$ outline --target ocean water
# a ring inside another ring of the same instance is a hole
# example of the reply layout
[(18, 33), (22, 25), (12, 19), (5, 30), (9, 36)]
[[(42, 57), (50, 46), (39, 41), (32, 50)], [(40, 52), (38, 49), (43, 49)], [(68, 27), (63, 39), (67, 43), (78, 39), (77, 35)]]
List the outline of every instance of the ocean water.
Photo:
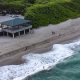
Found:
[(58, 64), (54, 67), (51, 69), (47, 71), (42, 71), (36, 74), (29, 77), (30, 78), (25, 80), (80, 80), (80, 46), (79, 49), (75, 51), (75, 55), (73, 55), (73, 56), (66, 59), (62, 62)]
[(49, 51), (45, 53), (40, 54), (30, 53), (26, 55), (25, 55), (21, 58), (25, 60), (25, 63), (18, 65), (8, 65), (1, 67), (0, 68), (0, 80), (80, 80), (80, 41), (76, 41), (78, 42), (75, 42), (67, 44), (57, 44), (53, 45), (53, 48)]

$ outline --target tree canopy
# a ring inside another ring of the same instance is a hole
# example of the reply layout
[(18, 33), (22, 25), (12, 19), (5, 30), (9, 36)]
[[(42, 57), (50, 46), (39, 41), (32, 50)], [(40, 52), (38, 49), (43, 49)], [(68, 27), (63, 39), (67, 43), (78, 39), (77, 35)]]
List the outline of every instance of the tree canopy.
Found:
[(56, 24), (71, 18), (75, 18), (80, 16), (80, 0), (36, 0), (35, 4), (31, 6), (26, 9), (25, 17), (32, 20), (33, 24), (33, 27), (46, 26), (44, 25), (52, 24)]
[(14, 13), (19, 12), (20, 14), (24, 14), (25, 18), (28, 19), (32, 20), (33, 27), (37, 27), (46, 25), (51, 24), (56, 24), (66, 20), (72, 18), (80, 17), (80, 0), (0, 0), (0, 8), (1, 12), (3, 10), (7, 10), (9, 12)]

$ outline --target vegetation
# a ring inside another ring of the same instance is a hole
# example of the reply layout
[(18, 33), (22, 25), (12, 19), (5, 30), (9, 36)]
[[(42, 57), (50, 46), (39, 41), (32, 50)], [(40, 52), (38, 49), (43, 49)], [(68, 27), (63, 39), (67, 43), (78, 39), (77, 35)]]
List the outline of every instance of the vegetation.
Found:
[(26, 9), (26, 13), (25, 14), (26, 18), (31, 19), (33, 23), (33, 27), (35, 27), (51, 24), (55, 24), (66, 20), (70, 18), (72, 18), (79, 17), (80, 15), (80, 0), (43, 0), (45, 1), (41, 0), (36, 0), (36, 3), (30, 7)]
[(8, 12), (6, 13), (23, 13), (25, 8), (24, 1), (25, 0), (0, 0), (0, 10), (1, 12), (6, 11)]
[(11, 10), (12, 14), (14, 12), (19, 12), (23, 14), (24, 13), (26, 19), (28, 19), (32, 20), (33, 27), (37, 28), (37, 27), (46, 25), (51, 24), (56, 24), (66, 20), (72, 18), (80, 17), (80, 0), (0, 0), (1, 1), (0, 6), (1, 4), (0, 9), (4, 9), (10, 12)]

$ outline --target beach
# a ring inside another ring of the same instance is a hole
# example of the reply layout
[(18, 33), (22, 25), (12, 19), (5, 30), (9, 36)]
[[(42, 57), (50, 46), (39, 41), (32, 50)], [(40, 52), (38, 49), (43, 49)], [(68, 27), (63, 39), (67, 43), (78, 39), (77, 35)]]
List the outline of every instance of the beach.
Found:
[[(19, 64), (24, 62), (25, 61), (21, 61), (21, 57), (26, 54), (32, 52), (40, 53), (48, 51), (51, 49), (53, 44), (57, 44), (61, 43), (65, 44), (63, 43), (68, 43), (73, 41), (79, 38), (80, 34), (80, 18), (76, 18), (78, 19), (71, 19), (56, 25), (49, 25), (45, 27), (42, 27), (38, 29), (34, 29), (34, 33), (30, 33), (26, 35), (24, 35), (20, 37), (16, 37), (15, 39), (8, 37), (0, 37), (0, 66), (12, 64)], [(53, 35), (52, 32), (55, 32)]]
[[(66, 58), (70, 57), (70, 56), (74, 55), (74, 51), (73, 50), (75, 45), (79, 46), (80, 42), (77, 41), (80, 40), (80, 18), (76, 18), (78, 19), (71, 19), (56, 25), (51, 25), (51, 24), (45, 27), (37, 28), (39, 29), (34, 29), (34, 32), (32, 33), (26, 34), (28, 35), (23, 35), (19, 37), (14, 38), (14, 39), (10, 37), (0, 37), (0, 68), (0, 72), (1, 80), (4, 80), (4, 77), (7, 80), (21, 80), (25, 78), (29, 75), (32, 75), (43, 70), (49, 70), (49, 69), (54, 67), (57, 64), (62, 61)], [(5, 75), (5, 71), (7, 72)], [(77, 43), (74, 43), (75, 42)]]

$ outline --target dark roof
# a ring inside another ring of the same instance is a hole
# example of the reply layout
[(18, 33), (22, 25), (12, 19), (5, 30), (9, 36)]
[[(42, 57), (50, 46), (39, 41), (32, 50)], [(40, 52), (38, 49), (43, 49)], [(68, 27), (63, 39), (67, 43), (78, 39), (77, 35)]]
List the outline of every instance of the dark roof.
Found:
[(20, 18), (16, 18), (14, 19), (2, 22), (1, 24), (4, 25), (11, 26), (15, 26), (20, 25), (31, 21), (27, 20), (25, 20)]

